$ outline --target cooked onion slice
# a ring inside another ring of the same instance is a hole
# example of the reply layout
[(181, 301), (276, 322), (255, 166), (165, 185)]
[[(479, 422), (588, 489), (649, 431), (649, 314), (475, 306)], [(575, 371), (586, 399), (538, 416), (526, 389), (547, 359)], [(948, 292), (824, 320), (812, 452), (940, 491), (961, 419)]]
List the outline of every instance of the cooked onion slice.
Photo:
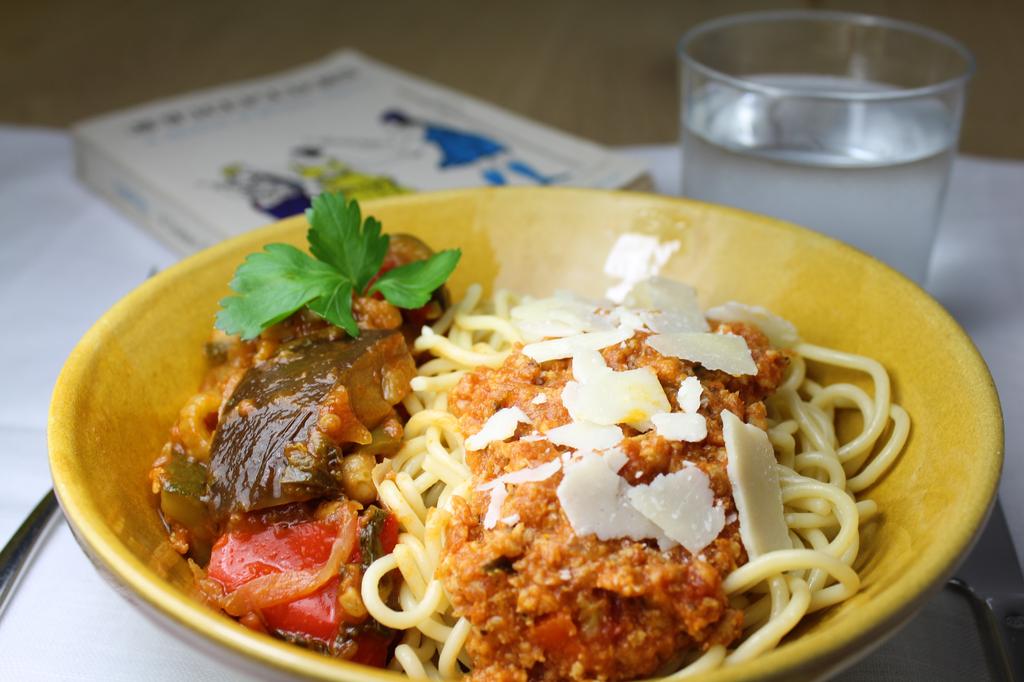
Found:
[(260, 576), (242, 585), (233, 591), (224, 593), (213, 601), (228, 614), (238, 617), (270, 607), (291, 602), (311, 594), (338, 575), (342, 564), (347, 561), (356, 545), (358, 521), (356, 515), (343, 505), (338, 511), (338, 534), (327, 561), (317, 570), (294, 570)]

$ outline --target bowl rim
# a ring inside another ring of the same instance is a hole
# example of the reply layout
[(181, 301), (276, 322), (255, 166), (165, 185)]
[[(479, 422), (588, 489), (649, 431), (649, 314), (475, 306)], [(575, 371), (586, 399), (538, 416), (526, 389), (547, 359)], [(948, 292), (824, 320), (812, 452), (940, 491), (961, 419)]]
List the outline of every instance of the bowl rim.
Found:
[[(306, 223), (301, 214), (239, 235), (185, 258), (149, 279), (112, 306), (83, 336), (67, 359), (54, 388), (47, 427), (50, 468), (57, 496), (76, 539), (101, 572), (121, 585), (120, 593), (152, 616), (160, 615), (191, 642), (214, 643), (234, 657), (236, 663), (263, 664), (291, 676), (325, 680), (345, 679), (382, 681), (408, 679), (404, 675), (332, 659), (251, 631), (190, 598), (134, 555), (107, 525), (98, 509), (90, 503), (85, 486), (71, 476), (71, 464), (75, 458), (75, 429), (67, 427), (86, 386), (91, 357), (119, 322), (131, 317), (137, 307), (178, 278), (215, 262), (244, 242), (272, 241)], [(646, 193), (572, 188), (475, 188), (396, 196), (363, 202), (364, 213), (378, 205), (430, 203), (488, 197), (497, 192), (508, 194), (558, 193), (566, 197), (613, 196), (641, 204), (684, 205), (756, 222), (774, 229), (800, 233), (801, 239), (824, 240), (896, 275), (895, 287), (913, 290), (912, 297), (922, 299), (926, 314), (938, 316), (946, 330), (945, 344), (956, 348), (967, 373), (979, 381), (984, 399), (977, 405), (978, 417), (990, 423), (976, 449), (989, 455), (986, 472), (959, 521), (930, 560), (903, 574), (891, 587), (846, 617), (844, 627), (837, 632), (807, 633), (749, 662), (714, 671), (705, 678), (710, 682), (724, 682), (756, 676), (760, 679), (788, 679), (795, 675), (815, 677), (850, 665), (896, 631), (948, 579), (979, 536), (994, 502), (1003, 460), (1003, 421), (995, 384), (978, 349), (954, 318), (919, 286), (885, 264), (842, 242), (787, 222), (728, 207)]]

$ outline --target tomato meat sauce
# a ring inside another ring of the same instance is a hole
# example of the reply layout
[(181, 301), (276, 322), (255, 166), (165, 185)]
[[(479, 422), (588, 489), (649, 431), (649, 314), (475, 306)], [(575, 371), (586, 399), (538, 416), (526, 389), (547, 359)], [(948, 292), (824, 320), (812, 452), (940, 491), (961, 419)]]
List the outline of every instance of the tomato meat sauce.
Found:
[(562, 455), (549, 441), (516, 439), (535, 429), (543, 432), (571, 421), (559, 395), (572, 376), (569, 359), (538, 363), (516, 351), (498, 369), (480, 368), (464, 376), (449, 395), (448, 409), (458, 417), (462, 433), (477, 433), (489, 417), (502, 408), (518, 407), (528, 415), (533, 426), (521, 424), (512, 440), (493, 443), (466, 456), (474, 481), (468, 499), (456, 498), (439, 572), (457, 613), (474, 624), (466, 646), (474, 664), (471, 678), (474, 682), (581, 679), (633, 679), (651, 675), (682, 653), (734, 642), (742, 632), (742, 612), (729, 607), (722, 585), (724, 577), (748, 560), (740, 539), (728, 475), (719, 413), (725, 408), (764, 428), (767, 414), (762, 401), (780, 384), (789, 358), (770, 347), (765, 335), (749, 325), (712, 323), (713, 329), (744, 336), (757, 366), (757, 375), (736, 377), (675, 358), (662, 356), (644, 343), (645, 333), (601, 352), (608, 366), (618, 371), (650, 366), (658, 378), (675, 410), (677, 389), (687, 376), (696, 376), (704, 387), (700, 413), (707, 417), (708, 437), (700, 443), (673, 441), (624, 427), (626, 437), (620, 446), (628, 458), (619, 475), (632, 484), (644, 483), (693, 463), (708, 475), (717, 503), (723, 505), (728, 523), (722, 533), (696, 557), (680, 546), (663, 552), (653, 541), (599, 540), (594, 535), (576, 536), (555, 494), (562, 476), (560, 472), (543, 481), (511, 486), (501, 512), (510, 521), (488, 529), (483, 525), (490, 494), (476, 487), (505, 473), (542, 464)]

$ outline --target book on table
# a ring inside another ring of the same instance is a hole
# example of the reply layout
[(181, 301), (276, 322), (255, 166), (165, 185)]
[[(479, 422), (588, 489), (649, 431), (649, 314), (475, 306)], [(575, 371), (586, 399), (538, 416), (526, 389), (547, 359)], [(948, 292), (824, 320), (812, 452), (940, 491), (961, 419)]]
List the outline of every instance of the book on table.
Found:
[(293, 70), (146, 104), (84, 121), (73, 128), (77, 173), (83, 182), (180, 253), (187, 254), (244, 231), (304, 211), (319, 191), (340, 191), (353, 198), (366, 199), (410, 192), (481, 186), (523, 185), (650, 189), (644, 164), (594, 144), (390, 67), (349, 49)]

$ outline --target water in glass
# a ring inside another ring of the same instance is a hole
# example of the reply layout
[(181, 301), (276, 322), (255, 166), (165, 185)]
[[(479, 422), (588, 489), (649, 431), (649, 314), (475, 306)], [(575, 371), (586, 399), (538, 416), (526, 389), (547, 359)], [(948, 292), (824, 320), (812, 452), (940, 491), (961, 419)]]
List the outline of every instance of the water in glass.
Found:
[(926, 275), (932, 240), (942, 205), (956, 138), (955, 114), (941, 99), (849, 100), (822, 101), (811, 92), (884, 91), (892, 87), (832, 76), (782, 74), (747, 77), (747, 81), (809, 93), (805, 96), (780, 96), (736, 88), (721, 82), (707, 82), (692, 93), (683, 124), (684, 177), (683, 194), (697, 199), (726, 204), (782, 218), (837, 237), (878, 257), (921, 283)]

